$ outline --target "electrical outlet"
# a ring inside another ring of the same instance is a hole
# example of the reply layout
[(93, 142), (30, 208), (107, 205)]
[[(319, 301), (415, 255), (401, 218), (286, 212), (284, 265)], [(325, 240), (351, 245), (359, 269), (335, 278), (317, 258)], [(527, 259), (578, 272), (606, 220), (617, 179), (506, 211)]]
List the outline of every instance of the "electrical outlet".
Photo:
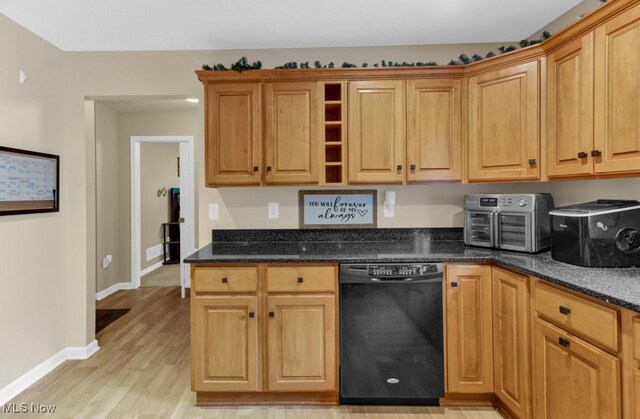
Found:
[(219, 218), (219, 204), (217, 203), (210, 203), (209, 206), (209, 219), (212, 220), (218, 220)]
[(383, 209), (384, 215), (384, 217), (389, 218), (394, 218), (395, 216), (395, 205), (387, 203), (384, 203)]
[(279, 217), (279, 203), (275, 202), (269, 202), (268, 205), (268, 218), (271, 219), (278, 219)]

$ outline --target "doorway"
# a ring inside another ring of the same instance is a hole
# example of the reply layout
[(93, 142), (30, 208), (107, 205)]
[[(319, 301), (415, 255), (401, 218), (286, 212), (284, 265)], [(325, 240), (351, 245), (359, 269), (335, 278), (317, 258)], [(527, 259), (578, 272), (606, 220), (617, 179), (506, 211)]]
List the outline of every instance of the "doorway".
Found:
[[(179, 144), (179, 213), (178, 220), (179, 226), (179, 266), (181, 293), (183, 299), (185, 295), (185, 291), (190, 285), (190, 273), (189, 266), (182, 261), (195, 250), (194, 225), (195, 188), (194, 183), (194, 136), (189, 136), (130, 136), (131, 186), (131, 283), (132, 288), (140, 287), (142, 274), (141, 241), (142, 234), (141, 219), (142, 215), (141, 194), (141, 157), (143, 144)], [(170, 225), (163, 227), (169, 230), (175, 227)], [(170, 253), (171, 249), (167, 247), (166, 252)], [(158, 194), (165, 193), (159, 189)], [(174, 191), (166, 191), (170, 194)]]

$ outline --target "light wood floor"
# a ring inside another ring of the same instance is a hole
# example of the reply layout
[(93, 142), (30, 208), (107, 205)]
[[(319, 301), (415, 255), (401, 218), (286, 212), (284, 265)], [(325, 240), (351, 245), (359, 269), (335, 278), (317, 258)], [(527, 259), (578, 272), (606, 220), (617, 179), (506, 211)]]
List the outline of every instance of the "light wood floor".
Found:
[(161, 287), (172, 286), (180, 286), (180, 264), (173, 264), (171, 265), (164, 265), (157, 269), (141, 277), (141, 286), (146, 287), (163, 286)]
[[(354, 407), (345, 406), (324, 408), (277, 408), (257, 407), (235, 408), (199, 408), (194, 406), (195, 397), (190, 388), (189, 343), (189, 298), (180, 299), (180, 287), (149, 287), (128, 291), (120, 291), (97, 303), (98, 308), (132, 308), (129, 312), (97, 335), (101, 349), (90, 359), (83, 361), (67, 361), (11, 402), (50, 404), (57, 406), (55, 415), (33, 415), (61, 418), (149, 418), (294, 419), (302, 418), (317, 419), (393, 419), (459, 418), (478, 419), (501, 418), (497, 412), (489, 408), (464, 409), (460, 408)], [(25, 418), (29, 415), (7, 415), (2, 417), (16, 417)]]

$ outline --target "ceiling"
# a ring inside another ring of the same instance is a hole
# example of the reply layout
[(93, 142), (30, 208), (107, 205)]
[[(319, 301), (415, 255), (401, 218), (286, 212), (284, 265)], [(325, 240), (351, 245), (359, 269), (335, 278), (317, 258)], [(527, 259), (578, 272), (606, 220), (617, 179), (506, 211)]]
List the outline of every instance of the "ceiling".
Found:
[(470, 43), (517, 41), (526, 38), (580, 2), (580, 0), (284, 0), (56, 0), (0, 0), (0, 12), (63, 50), (74, 51), (196, 50), (409, 45)]

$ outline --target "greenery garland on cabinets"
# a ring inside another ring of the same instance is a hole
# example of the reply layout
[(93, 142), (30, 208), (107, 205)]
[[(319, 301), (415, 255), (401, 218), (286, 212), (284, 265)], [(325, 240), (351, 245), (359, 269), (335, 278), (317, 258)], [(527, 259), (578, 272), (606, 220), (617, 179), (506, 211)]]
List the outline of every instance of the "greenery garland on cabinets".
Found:
[[(258, 70), (262, 68), (262, 64), (259, 60), (250, 64), (246, 57), (242, 57), (228, 68), (220, 63), (210, 66), (206, 64), (202, 66), (202, 70), (211, 70), (216, 71), (231, 70), (241, 72), (251, 70)], [(309, 61), (299, 63), (295, 61), (291, 61), (274, 68), (279, 69), (305, 69), (314, 68), (318, 69), (335, 68), (335, 64), (332, 62), (324, 65), (319, 61), (315, 61), (312, 68), (309, 64)], [(382, 60), (380, 64), (374, 62), (373, 67), (410, 67), (437, 66), (438, 64), (434, 61), (405, 62), (400, 63), (389, 60)], [(453, 59), (449, 61), (448, 65), (463, 65), (489, 58), (496, 56), (497, 54), (491, 51), (483, 57), (478, 54), (474, 54), (470, 57), (466, 54), (461, 54), (457, 60)], [(525, 39), (519, 42), (519, 46), (522, 48), (538, 44), (552, 36), (548, 31), (544, 31), (540, 39), (529, 40)], [(508, 53), (517, 49), (513, 44), (508, 46), (502, 46), (498, 48), (498, 54)], [(352, 63), (347, 62), (343, 62), (340, 68), (357, 68), (358, 66)], [(369, 63), (363, 63), (360, 68), (369, 68)], [(599, 0), (604, 3), (608, 0)]]

